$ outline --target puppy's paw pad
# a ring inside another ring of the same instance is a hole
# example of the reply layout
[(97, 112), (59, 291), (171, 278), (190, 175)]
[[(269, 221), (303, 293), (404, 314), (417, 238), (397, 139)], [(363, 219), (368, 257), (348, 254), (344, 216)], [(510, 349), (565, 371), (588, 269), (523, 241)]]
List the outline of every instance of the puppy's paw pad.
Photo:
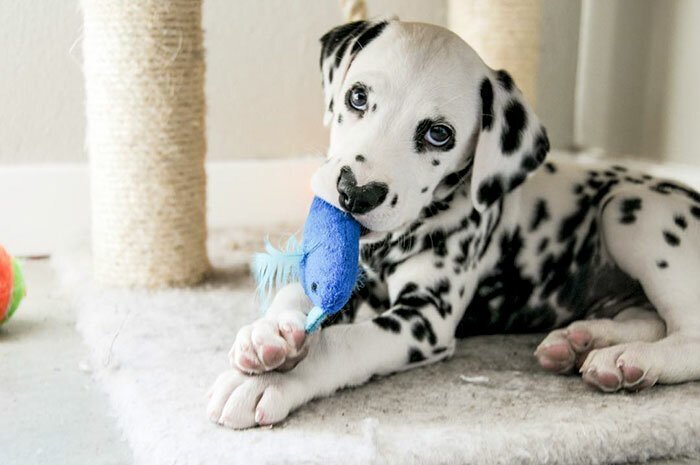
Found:
[(595, 368), (591, 368), (583, 373), (583, 378), (584, 382), (605, 392), (614, 392), (620, 389), (622, 384), (619, 374), (611, 371), (599, 371)]

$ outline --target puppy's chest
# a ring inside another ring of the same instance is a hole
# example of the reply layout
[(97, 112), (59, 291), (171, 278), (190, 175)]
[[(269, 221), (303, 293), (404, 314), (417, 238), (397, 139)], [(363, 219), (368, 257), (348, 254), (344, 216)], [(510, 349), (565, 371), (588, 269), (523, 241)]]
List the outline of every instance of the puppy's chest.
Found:
[(361, 265), (376, 279), (383, 282), (390, 281), (399, 267), (417, 267), (415, 257), (429, 258), (430, 268), (420, 271), (434, 276), (445, 277), (456, 280), (470, 271), (474, 270), (489, 248), (491, 239), (501, 220), (502, 206), (498, 204), (481, 215), (472, 208), (465, 195), (458, 193), (445, 200), (435, 203), (424, 210), (423, 217), (402, 230), (387, 235), (380, 241), (362, 246), (361, 252)]

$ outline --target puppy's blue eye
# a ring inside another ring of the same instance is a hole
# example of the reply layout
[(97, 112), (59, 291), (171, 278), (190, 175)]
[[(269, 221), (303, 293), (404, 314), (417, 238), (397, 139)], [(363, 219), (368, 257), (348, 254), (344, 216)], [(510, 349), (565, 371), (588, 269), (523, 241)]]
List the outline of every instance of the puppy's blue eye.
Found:
[(365, 111), (367, 108), (367, 95), (366, 90), (362, 87), (353, 87), (349, 92), (348, 97), (348, 101), (351, 106), (355, 109), (359, 111)]
[(425, 135), (425, 140), (430, 144), (434, 146), (439, 147), (444, 145), (448, 143), (452, 136), (452, 130), (447, 125), (443, 124), (436, 124), (431, 127)]

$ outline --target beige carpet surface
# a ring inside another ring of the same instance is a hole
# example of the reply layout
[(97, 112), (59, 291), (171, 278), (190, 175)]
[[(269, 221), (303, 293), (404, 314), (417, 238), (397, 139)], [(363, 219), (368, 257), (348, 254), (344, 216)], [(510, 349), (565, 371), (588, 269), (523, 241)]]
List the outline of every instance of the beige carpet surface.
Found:
[(81, 289), (74, 297), (79, 310), (78, 327), (92, 352), (91, 370), (109, 396), (116, 417), (132, 449), (136, 464), (285, 464), (289, 463), (350, 464), (597, 464), (637, 462), (660, 457), (700, 457), (700, 383), (661, 387), (637, 394), (602, 394), (588, 389), (578, 377), (559, 377), (542, 372), (531, 355), (542, 335), (477, 337), (460, 343), (452, 360), (382, 379), (313, 402), (292, 413), (288, 420), (273, 428), (233, 431), (209, 423), (205, 415), (205, 392), (220, 371), (227, 367), (226, 355), (238, 327), (259, 315), (252, 294), (252, 284), (243, 266), (250, 244), (241, 233), (214, 236), (209, 251), (219, 270), (208, 285), (192, 290), (176, 290), (154, 293), (99, 290), (89, 284), (86, 256), (70, 254), (54, 260), (67, 289)]

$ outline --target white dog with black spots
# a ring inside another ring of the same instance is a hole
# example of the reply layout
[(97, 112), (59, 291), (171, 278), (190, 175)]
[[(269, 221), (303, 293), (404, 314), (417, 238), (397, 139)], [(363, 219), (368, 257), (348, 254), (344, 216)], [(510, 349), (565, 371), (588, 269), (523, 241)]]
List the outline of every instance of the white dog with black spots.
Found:
[(451, 357), (456, 339), (474, 334), (551, 331), (534, 353), (543, 369), (560, 374), (581, 373), (583, 381), (604, 392), (645, 389), (659, 383), (677, 383), (700, 379), (700, 286), (694, 282), (700, 269), (700, 195), (685, 186), (632, 171), (620, 165), (581, 166), (567, 159), (545, 160), (549, 147), (546, 132), (506, 71), (492, 71), (460, 37), (438, 26), (389, 20), (354, 22), (335, 28), (322, 37), (321, 66), (326, 106), (325, 121), (332, 126), (327, 160), (312, 177), (313, 193), (352, 214), (364, 227), (360, 253), (365, 285), (359, 288), (340, 316), (310, 337), (304, 333), (305, 316), (312, 306), (298, 283), (281, 288), (264, 317), (240, 329), (230, 353), (231, 369), (221, 374), (210, 391), (207, 415), (213, 421), (235, 429), (276, 423), (313, 398), (327, 396), (344, 387), (361, 385), (376, 376), (409, 369)]

